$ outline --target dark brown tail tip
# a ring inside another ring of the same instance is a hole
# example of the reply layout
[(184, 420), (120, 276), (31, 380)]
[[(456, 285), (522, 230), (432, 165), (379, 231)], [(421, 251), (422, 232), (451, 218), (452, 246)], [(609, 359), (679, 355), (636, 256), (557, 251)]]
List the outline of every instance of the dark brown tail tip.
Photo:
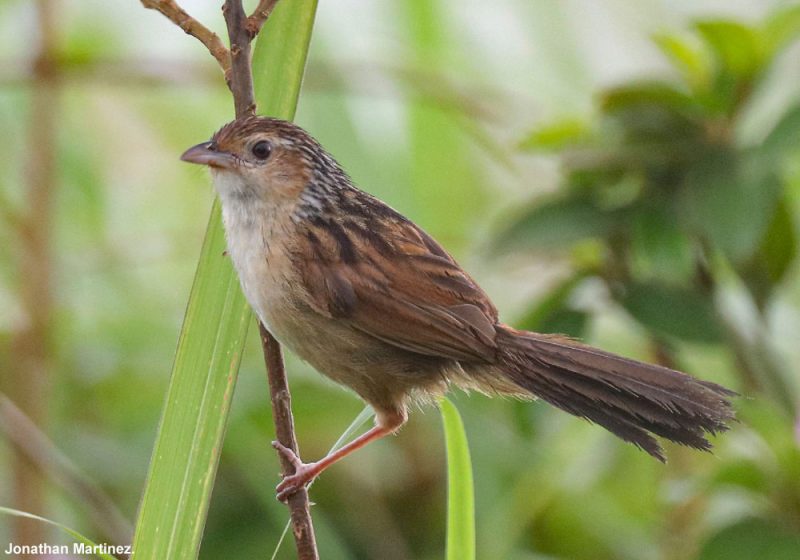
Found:
[(523, 390), (565, 411), (601, 425), (622, 439), (635, 445), (663, 463), (667, 460), (655, 436), (659, 436), (682, 445), (709, 452), (713, 446), (705, 437), (729, 430), (728, 423), (736, 419), (730, 399), (738, 394), (716, 383), (699, 380), (677, 371), (624, 358), (567, 339), (517, 331), (506, 327), (497, 340), (501, 351), (500, 364), (503, 375)]

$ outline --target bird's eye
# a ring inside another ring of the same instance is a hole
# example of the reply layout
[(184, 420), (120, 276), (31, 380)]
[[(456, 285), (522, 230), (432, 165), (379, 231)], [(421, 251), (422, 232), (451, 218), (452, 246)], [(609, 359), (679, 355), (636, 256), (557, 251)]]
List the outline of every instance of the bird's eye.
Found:
[(253, 155), (257, 158), (261, 160), (266, 160), (270, 156), (272, 148), (271, 144), (267, 140), (263, 140), (254, 144), (251, 150)]

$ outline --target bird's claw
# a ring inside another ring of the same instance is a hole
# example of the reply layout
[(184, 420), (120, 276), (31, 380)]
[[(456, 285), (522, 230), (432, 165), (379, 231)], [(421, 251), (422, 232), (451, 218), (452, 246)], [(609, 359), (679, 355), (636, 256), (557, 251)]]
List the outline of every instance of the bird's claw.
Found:
[(286, 502), (290, 496), (294, 494), (311, 482), (316, 475), (313, 470), (313, 465), (302, 464), (293, 474), (284, 476), (282, 481), (276, 487), (277, 499), (282, 502)]
[(297, 469), (301, 465), (303, 464), (299, 457), (295, 454), (293, 450), (285, 446), (278, 441), (273, 441), (272, 446), (288, 461)]
[(304, 487), (314, 479), (317, 474), (315, 463), (304, 464), (292, 450), (278, 442), (274, 441), (271, 445), (294, 466), (295, 472), (291, 474), (283, 476), (282, 480), (276, 487), (277, 499), (282, 502), (286, 502), (290, 496)]

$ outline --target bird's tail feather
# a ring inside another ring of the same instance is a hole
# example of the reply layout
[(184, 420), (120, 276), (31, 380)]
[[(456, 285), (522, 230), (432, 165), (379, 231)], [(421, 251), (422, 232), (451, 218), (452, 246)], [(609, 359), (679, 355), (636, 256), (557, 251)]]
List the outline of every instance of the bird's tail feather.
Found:
[(498, 331), (499, 360), (493, 375), (498, 373), (524, 393), (540, 398), (563, 410), (601, 425), (619, 437), (638, 446), (661, 461), (666, 460), (654, 434), (678, 443), (703, 450), (709, 450), (712, 446), (705, 436), (727, 430), (727, 423), (735, 418), (729, 398), (737, 394), (717, 384), (699, 380), (674, 370), (631, 360), (584, 345), (564, 337), (519, 331), (503, 325)]

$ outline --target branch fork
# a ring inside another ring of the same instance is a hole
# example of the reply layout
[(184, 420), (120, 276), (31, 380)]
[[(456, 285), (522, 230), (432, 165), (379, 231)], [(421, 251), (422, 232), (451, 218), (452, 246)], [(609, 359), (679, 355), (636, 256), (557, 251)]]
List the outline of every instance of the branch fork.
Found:
[[(157, 10), (186, 33), (198, 39), (215, 59), (223, 72), (227, 84), (231, 87), (232, 81), (231, 60), (236, 54), (233, 47), (229, 50), (224, 44), (219, 36), (187, 12), (174, 0), (140, 0), (145, 8)], [(272, 12), (278, 0), (261, 0), (251, 15), (245, 17), (242, 26), (251, 41), (256, 37)], [(222, 8), (228, 22), (227, 14), (228, 0)]]

